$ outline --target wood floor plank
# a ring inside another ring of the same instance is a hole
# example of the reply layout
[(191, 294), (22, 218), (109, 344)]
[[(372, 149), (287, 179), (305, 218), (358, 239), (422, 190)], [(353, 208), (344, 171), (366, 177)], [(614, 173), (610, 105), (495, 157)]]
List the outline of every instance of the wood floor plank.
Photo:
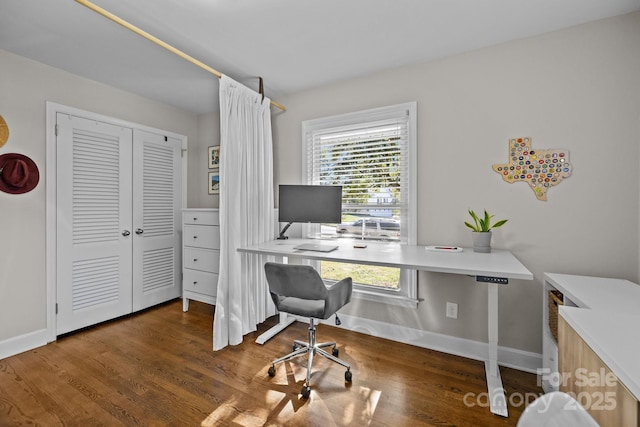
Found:
[[(293, 339), (307, 339), (307, 324), (295, 323), (264, 345), (254, 343), (256, 336), (278, 321), (276, 317), (269, 319), (239, 345), (212, 352), (212, 306), (191, 301), (189, 312), (183, 313), (181, 301), (175, 301), (61, 337), (54, 343), (0, 361), (0, 426), (38, 425), (43, 426), (392, 426), (515, 426), (525, 404), (510, 405), (508, 419), (491, 414), (483, 395), (486, 391), (484, 363), (323, 325), (318, 326), (318, 341), (337, 341), (341, 357), (352, 365), (353, 383), (344, 383), (344, 368), (320, 357), (315, 359), (311, 382), (312, 392), (308, 400), (300, 400), (299, 393), (306, 375), (306, 360), (301, 358), (279, 365), (273, 379), (267, 373), (271, 360), (290, 351)], [(531, 400), (542, 392), (534, 375), (507, 368), (500, 368), (507, 396), (527, 396)]]

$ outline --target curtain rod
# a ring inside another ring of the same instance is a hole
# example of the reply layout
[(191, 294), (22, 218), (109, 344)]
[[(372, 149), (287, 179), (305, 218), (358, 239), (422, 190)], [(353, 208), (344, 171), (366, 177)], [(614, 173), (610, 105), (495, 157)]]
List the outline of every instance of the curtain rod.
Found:
[[(174, 47), (161, 40), (124, 20), (87, 0), (74, 0), (77, 2), (99, 14), (130, 30), (131, 31), (162, 47), (167, 50), (201, 68), (209, 72), (219, 78), (223, 75), (218, 71)], [(286, 108), (282, 105), (270, 99), (270, 104), (276, 107), (285, 112)]]

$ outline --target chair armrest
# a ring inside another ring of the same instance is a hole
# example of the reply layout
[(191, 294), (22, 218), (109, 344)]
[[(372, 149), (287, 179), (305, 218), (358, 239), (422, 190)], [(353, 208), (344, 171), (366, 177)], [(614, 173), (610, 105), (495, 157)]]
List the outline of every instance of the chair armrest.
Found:
[(326, 319), (332, 315), (345, 305), (350, 302), (352, 293), (352, 277), (347, 277), (332, 285), (327, 287), (328, 291), (325, 301), (324, 319)]

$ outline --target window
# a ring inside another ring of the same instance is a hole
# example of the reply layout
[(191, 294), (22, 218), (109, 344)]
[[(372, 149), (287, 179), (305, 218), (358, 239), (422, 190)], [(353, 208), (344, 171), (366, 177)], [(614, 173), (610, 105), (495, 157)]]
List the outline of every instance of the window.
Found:
[[(414, 102), (303, 122), (303, 183), (317, 185), (343, 185), (342, 224), (309, 225), (304, 228), (306, 237), (330, 236), (345, 239), (365, 240), (373, 244), (399, 245), (416, 243), (416, 103)], [(415, 306), (417, 299), (415, 271), (405, 271), (400, 269), (347, 264), (322, 261), (320, 267), (321, 275), (328, 280), (337, 280), (348, 275), (353, 276), (355, 296), (407, 306)]]

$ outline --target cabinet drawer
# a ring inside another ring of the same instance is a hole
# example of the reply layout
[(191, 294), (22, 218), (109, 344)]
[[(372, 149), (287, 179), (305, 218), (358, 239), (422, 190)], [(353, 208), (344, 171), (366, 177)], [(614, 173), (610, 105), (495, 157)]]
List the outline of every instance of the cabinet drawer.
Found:
[(214, 273), (210, 273), (199, 271), (186, 269), (184, 270), (183, 285), (183, 290), (196, 292), (210, 296), (215, 297), (217, 289), (218, 274)]
[(200, 249), (198, 248), (184, 247), (184, 268), (198, 270), (213, 273), (218, 273), (219, 269), (219, 250)]
[(183, 231), (183, 242), (185, 246), (198, 247), (208, 249), (219, 249), (220, 233), (220, 226), (185, 225)]
[(183, 223), (186, 224), (214, 225), (219, 225), (219, 215), (217, 211), (184, 211), (183, 214)]

